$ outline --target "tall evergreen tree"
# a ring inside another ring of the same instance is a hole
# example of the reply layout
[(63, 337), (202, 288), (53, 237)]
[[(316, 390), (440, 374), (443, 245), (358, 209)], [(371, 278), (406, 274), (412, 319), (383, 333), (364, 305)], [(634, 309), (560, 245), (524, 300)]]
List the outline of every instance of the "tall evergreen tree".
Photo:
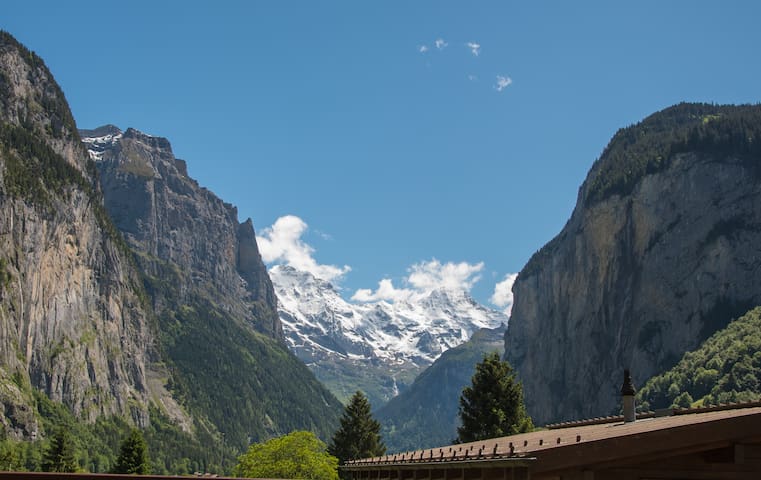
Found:
[(338, 458), (341, 463), (351, 460), (385, 455), (386, 448), (380, 434), (380, 423), (372, 417), (370, 404), (367, 398), (361, 391), (357, 391), (350, 400), (340, 421), (340, 427), (335, 433), (328, 448), (328, 452)]
[(139, 429), (132, 429), (129, 435), (121, 445), (120, 452), (112, 473), (142, 475), (150, 474), (150, 467), (147, 450), (147, 446), (142, 434)]
[(472, 378), (472, 385), (464, 388), (460, 397), (459, 413), (462, 425), (458, 428), (458, 442), (476, 441), (530, 431), (533, 427), (532, 421), (526, 412), (523, 401), (522, 386), (515, 378), (515, 374), (508, 362), (500, 360), (498, 353), (484, 355), (483, 361), (476, 365), (476, 371)]
[(67, 427), (62, 427), (51, 437), (49, 446), (45, 453), (41, 466), (42, 470), (46, 472), (65, 472), (69, 473), (77, 471), (78, 465), (75, 456), (75, 448), (72, 437)]

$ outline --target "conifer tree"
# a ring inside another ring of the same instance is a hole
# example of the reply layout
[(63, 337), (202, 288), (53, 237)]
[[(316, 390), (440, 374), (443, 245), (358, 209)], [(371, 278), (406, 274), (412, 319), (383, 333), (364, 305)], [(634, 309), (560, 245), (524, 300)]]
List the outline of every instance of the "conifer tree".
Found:
[(129, 436), (123, 442), (120, 448), (120, 452), (112, 473), (142, 475), (150, 474), (150, 467), (147, 450), (147, 446), (142, 434), (139, 429), (132, 429)]
[(459, 413), (462, 425), (458, 429), (458, 442), (476, 441), (530, 431), (533, 427), (532, 421), (526, 412), (523, 401), (522, 386), (516, 379), (513, 371), (508, 362), (500, 360), (498, 353), (486, 354), (483, 361), (477, 364), (475, 373), (472, 378), (472, 385), (464, 388), (460, 398)]
[(370, 404), (367, 398), (361, 391), (357, 391), (352, 397), (340, 421), (340, 426), (333, 436), (328, 452), (338, 458), (341, 463), (351, 460), (385, 455), (386, 448), (380, 435), (380, 423), (372, 417)]
[(78, 465), (75, 456), (75, 447), (70, 432), (66, 427), (62, 427), (51, 437), (49, 447), (45, 452), (41, 467), (44, 472), (64, 472), (71, 473), (77, 471)]

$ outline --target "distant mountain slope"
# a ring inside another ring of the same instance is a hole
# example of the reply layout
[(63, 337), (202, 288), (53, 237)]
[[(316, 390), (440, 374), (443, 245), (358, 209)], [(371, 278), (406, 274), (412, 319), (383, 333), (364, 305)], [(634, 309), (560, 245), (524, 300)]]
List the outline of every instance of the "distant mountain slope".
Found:
[(515, 300), (506, 340), (506, 356), (523, 380), (527, 406), (536, 423), (591, 417), (616, 411), (621, 371), (628, 366), (637, 378), (647, 378), (672, 367), (685, 352), (693, 349), (732, 319), (761, 303), (761, 129), (761, 106), (719, 106), (700, 104), (682, 104), (667, 109), (617, 133), (589, 173), (580, 190), (576, 207), (564, 230), (532, 257), (519, 275), (513, 288)]
[(483, 360), (485, 354), (495, 351), (503, 353), (505, 326), (494, 329), (483, 329), (475, 333), (469, 341), (443, 353), (434, 363), (419, 375), (409, 389), (391, 400), (377, 412), (376, 416), (383, 426), (382, 435), (390, 453), (445, 445), (450, 444), (457, 437), (459, 398), (463, 388), (470, 384), (477, 363)]
[(698, 349), (686, 353), (674, 367), (667, 371), (650, 379), (637, 393), (637, 403), (643, 410), (674, 407), (684, 407), (743, 401), (752, 401), (761, 399), (761, 307), (756, 307), (707, 339)]
[(107, 209), (134, 252), (159, 322), (161, 345), (173, 374), (173, 393), (186, 405), (197, 421), (227, 445), (241, 450), (250, 443), (299, 429), (311, 430), (327, 440), (336, 426), (342, 405), (315, 379), (313, 374), (287, 349), (276, 311), (276, 297), (258, 251), (252, 221), (238, 222), (236, 208), (224, 202), (188, 176), (185, 162), (175, 158), (168, 140), (130, 129), (123, 132), (111, 125), (94, 130), (81, 132), (99, 171)]
[(508, 321), (506, 315), (478, 304), (465, 291), (440, 289), (424, 293), (416, 293), (405, 301), (390, 302), (352, 303), (345, 301), (330, 283), (288, 266), (276, 265), (269, 270), (279, 301), (279, 314), (289, 346), (339, 398), (347, 399), (358, 389), (363, 390), (376, 408), (407, 388), (416, 375), (447, 350), (463, 343), (479, 328), (496, 327)]

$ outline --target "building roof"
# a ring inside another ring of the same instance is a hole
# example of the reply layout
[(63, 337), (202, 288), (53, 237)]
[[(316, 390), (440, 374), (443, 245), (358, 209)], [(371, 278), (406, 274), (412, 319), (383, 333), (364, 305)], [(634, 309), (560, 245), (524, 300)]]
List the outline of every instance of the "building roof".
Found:
[(634, 422), (624, 423), (622, 418), (602, 419), (557, 425), (550, 429), (487, 440), (396, 454), (347, 462), (343, 467), (348, 470), (362, 470), (388, 467), (451, 468), (456, 463), (470, 464), (487, 462), (491, 465), (512, 463), (516, 465), (537, 462), (543, 471), (567, 468), (584, 459), (594, 458), (597, 463), (641, 456), (651, 457), (666, 449), (672, 452), (727, 446), (738, 439), (761, 439), (761, 402), (688, 410), (674, 410), (667, 416), (645, 415), (649, 418), (639, 418)]

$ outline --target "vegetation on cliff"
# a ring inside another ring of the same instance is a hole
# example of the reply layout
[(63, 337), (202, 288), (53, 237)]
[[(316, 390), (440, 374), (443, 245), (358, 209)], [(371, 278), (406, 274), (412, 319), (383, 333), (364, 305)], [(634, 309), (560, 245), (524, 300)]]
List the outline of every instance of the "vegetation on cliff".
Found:
[(643, 176), (665, 169), (676, 154), (695, 151), (707, 154), (730, 154), (757, 157), (761, 152), (761, 105), (733, 106), (724, 106), (708, 104), (682, 103), (654, 114), (634, 125), (622, 129), (617, 132), (593, 167), (583, 187), (584, 200), (587, 205), (600, 201), (614, 194), (627, 195)]
[(761, 400), (761, 307), (757, 307), (732, 322), (725, 328), (717, 332), (703, 343), (698, 349), (685, 353), (681, 360), (671, 369), (650, 379), (646, 383), (637, 393), (637, 402), (641, 410), (664, 408), (683, 408), (710, 405), (719, 403)]

